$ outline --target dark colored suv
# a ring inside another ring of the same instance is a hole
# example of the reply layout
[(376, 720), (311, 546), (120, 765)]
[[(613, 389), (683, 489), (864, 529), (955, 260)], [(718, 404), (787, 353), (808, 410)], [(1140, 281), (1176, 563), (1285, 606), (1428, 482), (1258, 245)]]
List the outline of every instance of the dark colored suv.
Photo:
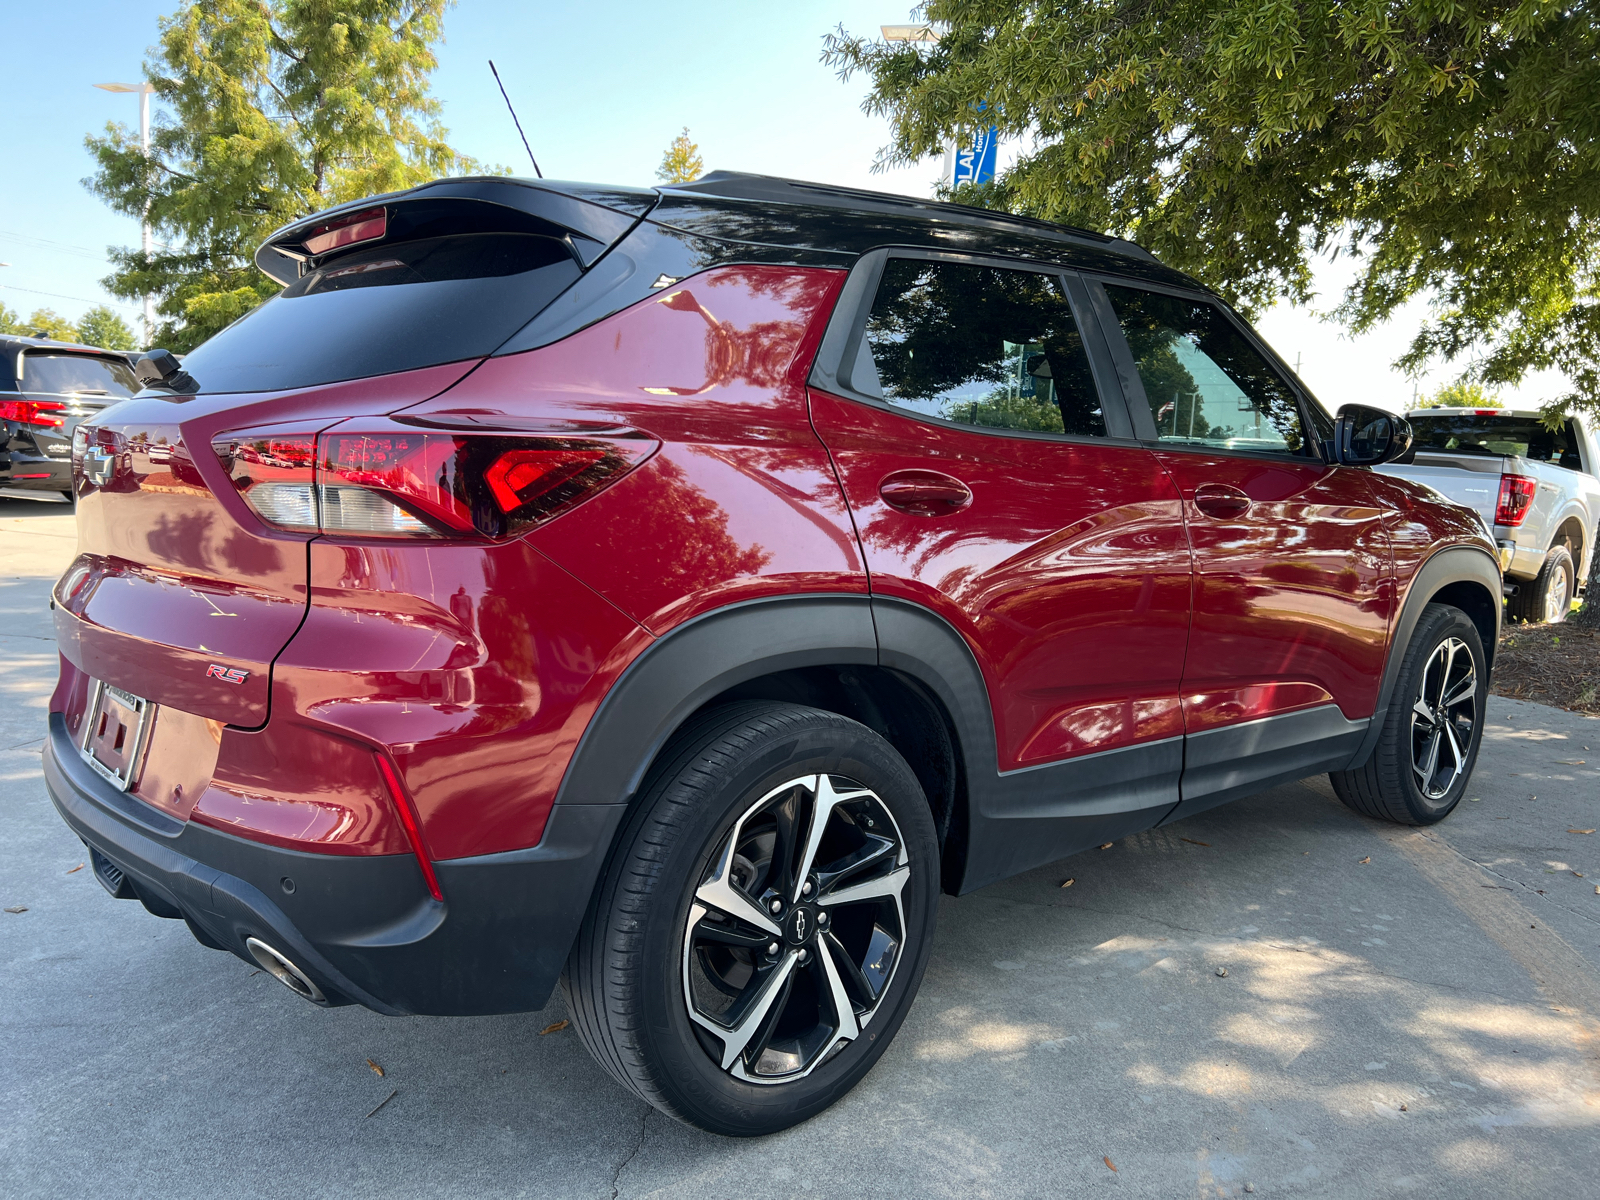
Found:
[(0, 486), (60, 494), (69, 500), (73, 497), (70, 451), (73, 432), (79, 422), (140, 389), (127, 355), (118, 352), (39, 338), (0, 335)]
[(1456, 806), (1477, 756), (1502, 589), (1494, 549), (1474, 513), (1360, 466), (1404, 454), (1405, 424), (1367, 410), (1331, 418), (1225, 304), (1131, 243), (987, 211), (721, 172), (689, 185), (646, 190), (502, 179), (450, 179), (322, 213), (273, 234), (256, 260), (285, 290), (77, 433), (80, 553), (53, 593), (63, 662), (44, 756), (49, 789), (107, 889), (262, 967), (318, 1005), (358, 1003), (384, 1013), (481, 1014), (539, 1010), (560, 979), (579, 1035), (616, 1079), (675, 1117), (726, 1134), (771, 1132), (818, 1112), (863, 1077), (904, 1020), (927, 963), (937, 901), (1295, 777), (1328, 771), (1345, 802), (1369, 816), (1424, 825)]

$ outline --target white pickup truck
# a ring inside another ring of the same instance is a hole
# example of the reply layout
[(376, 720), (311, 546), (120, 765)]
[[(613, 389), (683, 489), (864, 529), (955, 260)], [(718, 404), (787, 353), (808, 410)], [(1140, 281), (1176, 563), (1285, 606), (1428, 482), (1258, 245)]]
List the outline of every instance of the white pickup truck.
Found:
[(1514, 620), (1549, 623), (1564, 620), (1588, 578), (1600, 528), (1600, 441), (1594, 424), (1584, 416), (1568, 417), (1559, 432), (1546, 428), (1535, 410), (1436, 408), (1415, 409), (1405, 414), (1415, 434), (1415, 462), (1383, 465), (1375, 469), (1428, 485), (1455, 502), (1477, 509), (1497, 542), (1508, 595), (1508, 616)]

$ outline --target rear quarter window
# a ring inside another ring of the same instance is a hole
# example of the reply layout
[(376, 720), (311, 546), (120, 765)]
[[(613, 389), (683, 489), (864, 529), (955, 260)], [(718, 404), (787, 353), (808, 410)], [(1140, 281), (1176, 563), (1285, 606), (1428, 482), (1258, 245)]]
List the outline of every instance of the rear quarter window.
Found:
[(382, 245), (342, 255), (319, 266), (183, 358), (183, 367), (206, 392), (246, 392), (290, 389), (396, 372), (488, 355), (578, 278), (580, 271), (563, 241), (535, 234), (474, 233)]

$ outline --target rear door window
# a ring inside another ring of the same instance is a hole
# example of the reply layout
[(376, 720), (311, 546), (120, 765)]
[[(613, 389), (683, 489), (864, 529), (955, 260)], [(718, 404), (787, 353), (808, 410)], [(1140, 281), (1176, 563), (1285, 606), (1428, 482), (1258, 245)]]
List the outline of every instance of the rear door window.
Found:
[(186, 356), (182, 366), (208, 392), (283, 390), (378, 375), (488, 355), (580, 276), (580, 271), (565, 243), (548, 236), (514, 233), (471, 233), (384, 245), (341, 255), (301, 278)]
[(140, 386), (131, 368), (125, 361), (86, 354), (54, 354), (33, 352), (25, 354), (20, 390), (29, 393), (89, 395), (114, 399), (124, 398), (139, 390)]
[(1058, 278), (1050, 274), (941, 261), (891, 257), (887, 262), (866, 324), (862, 350), (850, 380), (855, 389), (916, 413), (979, 428), (1106, 437), (1105, 418), (1078, 327)]
[(1220, 308), (1206, 301), (1107, 283), (1105, 289), (1143, 386), (1160, 442), (1211, 449), (1313, 455), (1312, 440), (1305, 436), (1298, 400), (1285, 379), (1260, 354)]

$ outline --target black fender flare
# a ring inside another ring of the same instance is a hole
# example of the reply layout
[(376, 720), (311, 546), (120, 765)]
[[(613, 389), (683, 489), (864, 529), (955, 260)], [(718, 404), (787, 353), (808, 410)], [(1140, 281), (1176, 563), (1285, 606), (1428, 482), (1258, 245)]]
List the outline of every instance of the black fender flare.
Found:
[(1390, 642), (1373, 717), (1368, 730), (1345, 769), (1354, 769), (1370, 757), (1381, 735), (1385, 715), (1392, 699), (1402, 661), (1424, 609), (1441, 590), (1458, 583), (1479, 583), (1488, 595), (1494, 622), (1493, 635), (1485, 640), (1486, 657), (1491, 667), (1502, 621), (1502, 577), (1498, 563), (1488, 551), (1474, 546), (1454, 546), (1440, 549), (1427, 559), (1414, 575), (1408, 588)]

